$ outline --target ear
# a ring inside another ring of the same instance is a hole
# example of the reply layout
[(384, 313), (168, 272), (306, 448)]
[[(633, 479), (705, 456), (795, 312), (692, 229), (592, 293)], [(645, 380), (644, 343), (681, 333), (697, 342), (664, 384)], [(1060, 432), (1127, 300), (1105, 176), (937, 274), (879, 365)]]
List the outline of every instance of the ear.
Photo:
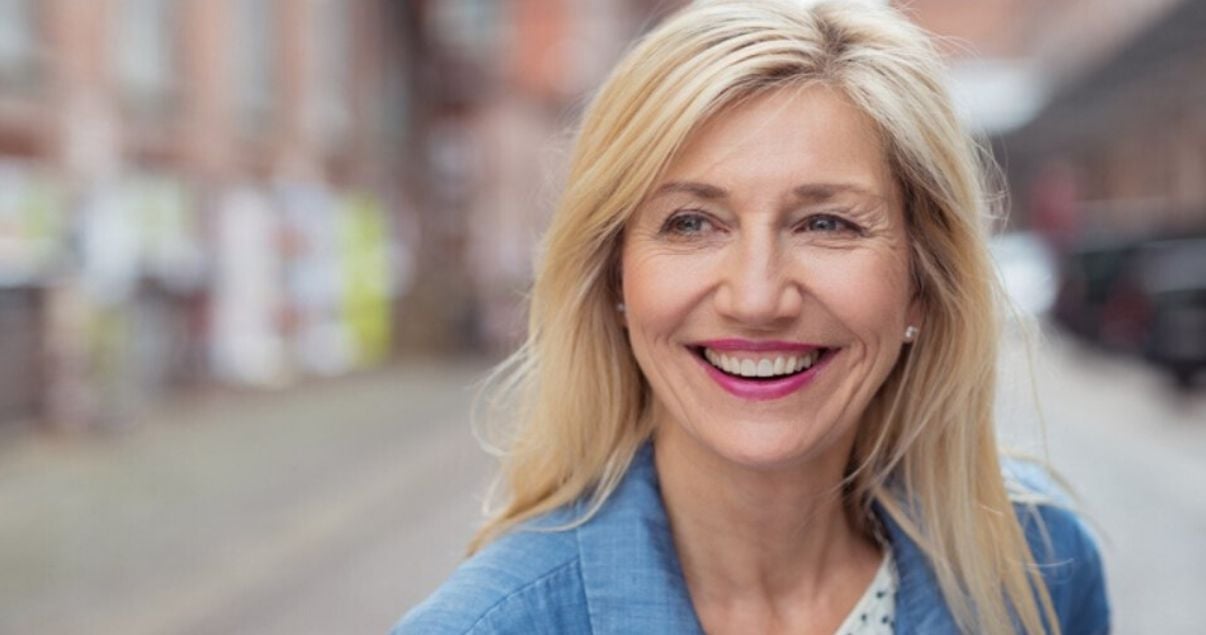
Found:
[(617, 239), (618, 244), (612, 253), (608, 276), (608, 285), (614, 301), (613, 305), (622, 328), (627, 328), (626, 307), (624, 296), (621, 254), (622, 236)]
[(907, 323), (919, 327), (923, 326), (925, 315), (925, 308), (924, 301), (918, 293), (910, 301), (908, 309), (906, 313)]
[(617, 299), (614, 305), (619, 322), (622, 328), (627, 329), (626, 303), (624, 302), (624, 298), (622, 285), (616, 285), (614, 297)]
[[(907, 307), (905, 324), (906, 328), (913, 327), (920, 333), (924, 328), (925, 304), (920, 294), (914, 294)], [(909, 343), (915, 341), (915, 337), (904, 340)], [(902, 338), (904, 336), (902, 330)]]

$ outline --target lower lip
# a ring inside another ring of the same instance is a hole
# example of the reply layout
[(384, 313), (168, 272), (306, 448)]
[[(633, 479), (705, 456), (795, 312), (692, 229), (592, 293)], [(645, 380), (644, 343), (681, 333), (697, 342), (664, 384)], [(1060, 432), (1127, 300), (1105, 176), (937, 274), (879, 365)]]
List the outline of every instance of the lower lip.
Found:
[(812, 382), (838, 351), (832, 349), (806, 371), (777, 380), (749, 380), (726, 374), (698, 356), (696, 358), (712, 379), (731, 394), (742, 399), (757, 401), (765, 401), (783, 398), (803, 388)]

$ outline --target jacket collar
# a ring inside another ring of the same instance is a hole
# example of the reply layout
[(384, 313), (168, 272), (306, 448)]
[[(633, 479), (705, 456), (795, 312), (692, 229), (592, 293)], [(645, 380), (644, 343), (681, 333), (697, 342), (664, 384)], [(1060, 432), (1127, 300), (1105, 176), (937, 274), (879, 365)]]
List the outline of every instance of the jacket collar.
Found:
[(896, 621), (894, 629), (895, 633), (913, 633), (940, 634), (960, 632), (942, 596), (936, 575), (923, 551), (917, 545), (889, 515), (876, 505), (874, 511), (886, 530), (900, 578), (896, 601)]
[(625, 477), (594, 518), (577, 529), (584, 587), (592, 630), (596, 634), (646, 632), (703, 633), (693, 608), (674, 545), (669, 524), (661, 499), (651, 446), (647, 443), (639, 449)]
[[(703, 633), (690, 599), (661, 497), (651, 444), (646, 443), (638, 451), (621, 483), (592, 519), (576, 529), (581, 561), (581, 569), (592, 632), (598, 634), (645, 632)], [(885, 512), (876, 507), (875, 511), (885, 526), (900, 578), (895, 633), (958, 633), (955, 622), (942, 597), (936, 577), (924, 553)]]

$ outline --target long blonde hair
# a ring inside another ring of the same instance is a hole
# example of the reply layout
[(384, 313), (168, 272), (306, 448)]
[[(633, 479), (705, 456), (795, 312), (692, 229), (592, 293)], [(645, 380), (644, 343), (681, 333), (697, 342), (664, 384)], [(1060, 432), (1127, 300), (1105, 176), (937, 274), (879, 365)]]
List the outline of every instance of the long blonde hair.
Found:
[(495, 404), (506, 406), (507, 435), (501, 440), (500, 507), (474, 538), (471, 552), (523, 521), (584, 497), (589, 503), (584, 522), (611, 493), (653, 427), (645, 411), (651, 397), (617, 317), (617, 253), (622, 227), (693, 131), (724, 107), (764, 91), (807, 83), (822, 83), (841, 90), (875, 122), (904, 198), (915, 284), (925, 307), (924, 332), (900, 361), (870, 405), (850, 459), (848, 502), (867, 512), (876, 503), (919, 544), (933, 565), (948, 607), (963, 630), (987, 633), (1013, 633), (1013, 618), (1030, 634), (1059, 630), (1053, 607), (1002, 481), (992, 415), (998, 334), (996, 285), (985, 242), (993, 211), (984, 155), (959, 123), (942, 83), (944, 69), (927, 35), (891, 9), (842, 1), (807, 6), (786, 0), (696, 2), (646, 36), (617, 66), (586, 112), (573, 155), (566, 191), (548, 230), (531, 297), (529, 331), (525, 344), (495, 372)]

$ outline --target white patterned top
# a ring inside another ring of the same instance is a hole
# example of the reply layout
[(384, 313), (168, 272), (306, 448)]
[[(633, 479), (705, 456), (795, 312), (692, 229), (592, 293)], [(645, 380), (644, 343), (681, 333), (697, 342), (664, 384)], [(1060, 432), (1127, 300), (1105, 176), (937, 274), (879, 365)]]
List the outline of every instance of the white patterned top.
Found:
[(835, 635), (892, 635), (895, 621), (896, 596), (899, 585), (899, 580), (891, 549), (885, 548), (884, 558), (872, 582), (839, 628), (835, 631)]

